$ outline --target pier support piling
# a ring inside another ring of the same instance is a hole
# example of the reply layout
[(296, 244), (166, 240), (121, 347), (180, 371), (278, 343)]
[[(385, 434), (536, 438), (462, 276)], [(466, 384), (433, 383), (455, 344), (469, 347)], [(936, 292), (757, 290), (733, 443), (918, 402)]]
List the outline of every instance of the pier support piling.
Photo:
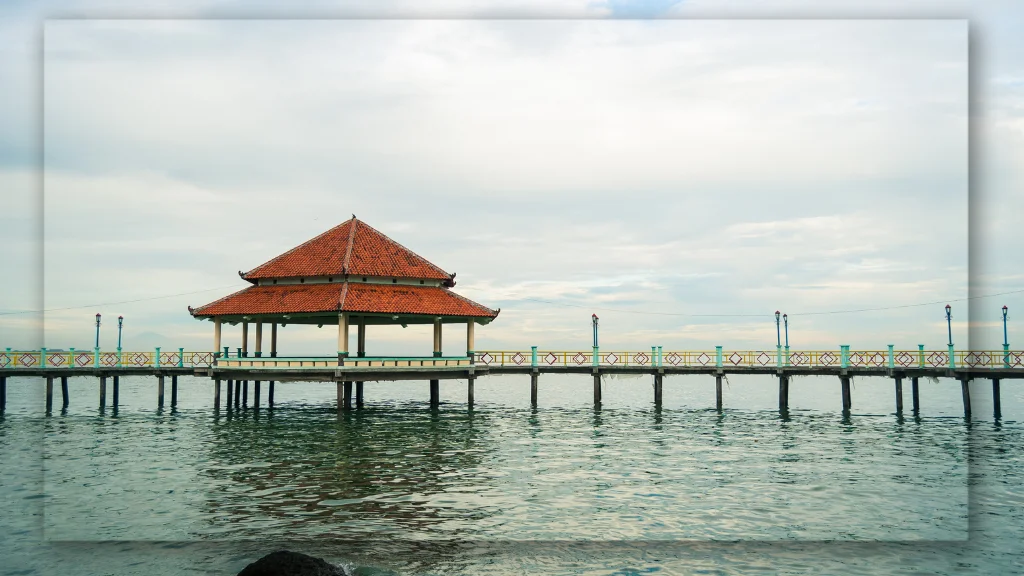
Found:
[(919, 377), (915, 376), (911, 378), (912, 392), (912, 408), (914, 415), (919, 415)]
[(234, 405), (236, 409), (240, 406), (241, 394), (241, 386), (242, 382), (239, 380), (235, 380), (234, 385)]
[(789, 382), (789, 376), (784, 374), (779, 376), (779, 411), (788, 411)]
[(531, 374), (531, 406), (535, 408), (537, 407), (538, 399), (538, 392), (539, 372), (533, 371)]
[(61, 380), (62, 404), (62, 409), (67, 409), (69, 405), (68, 377), (62, 375)]
[(356, 409), (362, 409), (364, 405), (364, 381), (356, 381), (356, 394), (355, 392), (356, 399)]
[(1000, 386), (1000, 379), (994, 377), (992, 380), (993, 401), (994, 419), (1001, 419), (1001, 409)]
[[(268, 408), (272, 408), (274, 405), (274, 395), (275, 381), (269, 381), (268, 390)], [(272, 333), (276, 335), (276, 331)]]
[(45, 395), (46, 413), (49, 414), (52, 412), (53, 394), (53, 377), (46, 377), (46, 390)]
[(244, 409), (248, 407), (248, 390), (249, 388), (247, 379), (242, 382), (242, 408)]
[(852, 407), (852, 402), (850, 378), (849, 376), (840, 376), (842, 393), (843, 412), (849, 412)]
[(6, 381), (6, 377), (0, 375), (0, 413), (4, 412), (6, 407), (6, 388), (7, 390)]
[(430, 404), (431, 408), (437, 408), (439, 405), (439, 380), (430, 380)]
[(352, 381), (345, 381), (343, 384), (343, 403), (342, 407), (344, 411), (350, 411), (352, 408)]
[(101, 409), (105, 408), (106, 402), (107, 378), (106, 376), (100, 376), (99, 381), (99, 405)]
[(896, 376), (895, 379), (896, 411), (900, 415), (903, 411), (903, 393), (902, 376)]
[(164, 403), (164, 391), (165, 381), (163, 375), (158, 375), (158, 407), (163, 407)]
[(593, 387), (594, 405), (599, 406), (602, 400), (601, 377), (599, 373), (593, 373)]
[(663, 393), (663, 374), (654, 374), (654, 399), (655, 405), (659, 407), (662, 405)]
[(468, 387), (467, 394), (468, 392), (467, 403), (467, 407), (471, 409), (474, 404), (474, 398), (475, 376), (471, 375), (468, 378)]
[(111, 407), (116, 411), (119, 404), (119, 375), (113, 376), (112, 391), (112, 400)]
[(171, 407), (177, 407), (178, 383), (178, 379), (177, 375), (171, 375)]
[(220, 407), (221, 391), (221, 381), (218, 377), (214, 382), (214, 409), (218, 411)]
[(723, 381), (723, 376), (719, 373), (716, 377), (716, 409), (720, 412), (723, 408), (723, 391), (722, 387)]
[(253, 406), (255, 409), (259, 409), (260, 397), (260, 387), (261, 381), (254, 381), (254, 391)]
[(971, 406), (969, 382), (971, 381), (965, 377), (960, 380), (961, 384), (964, 412), (965, 418), (971, 418)]
[(337, 410), (339, 414), (343, 411), (344, 403), (344, 383), (341, 381), (337, 381), (336, 384), (337, 392), (336, 390), (337, 398)]

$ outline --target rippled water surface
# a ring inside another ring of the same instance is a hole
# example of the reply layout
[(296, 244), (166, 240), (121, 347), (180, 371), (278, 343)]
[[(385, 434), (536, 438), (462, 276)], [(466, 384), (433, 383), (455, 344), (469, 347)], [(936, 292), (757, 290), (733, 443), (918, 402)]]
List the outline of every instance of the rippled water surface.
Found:
[(124, 378), (118, 410), (99, 409), (96, 379), (72, 378), (69, 411), (56, 413), (46, 418), (39, 379), (10, 379), (8, 410), (0, 420), (0, 535), (7, 553), (0, 574), (233, 574), (253, 559), (281, 546), (308, 551), (363, 573), (436, 574), (806, 573), (1024, 573), (1019, 550), (1024, 531), (1024, 466), (1019, 455), (1024, 397), (1015, 381), (1003, 382), (1003, 420), (993, 420), (988, 382), (974, 382), (972, 420), (964, 420), (958, 383), (923, 380), (921, 417), (894, 414), (892, 381), (860, 378), (854, 388), (854, 414), (843, 418), (836, 379), (810, 378), (793, 380), (788, 415), (773, 409), (777, 390), (772, 378), (734, 378), (726, 390), (726, 410), (713, 411), (714, 384), (705, 377), (666, 378), (664, 407), (653, 407), (650, 378), (608, 379), (601, 409), (590, 404), (590, 378), (543, 376), (540, 406), (530, 408), (528, 378), (490, 377), (476, 381), (476, 409), (465, 409), (465, 382), (442, 382), (442, 408), (432, 412), (426, 405), (427, 383), (366, 383), (366, 408), (338, 415), (333, 384), (278, 383), (275, 409), (212, 410), (212, 384), (206, 379), (182, 378), (177, 407), (158, 409), (153, 378)]

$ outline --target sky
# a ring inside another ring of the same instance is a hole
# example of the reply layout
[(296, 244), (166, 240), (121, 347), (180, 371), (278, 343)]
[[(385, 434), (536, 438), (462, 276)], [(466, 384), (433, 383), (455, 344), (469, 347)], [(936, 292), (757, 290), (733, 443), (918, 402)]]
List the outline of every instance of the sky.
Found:
[[(6, 199), (0, 218), (11, 278), (0, 286), (0, 347), (92, 347), (96, 312), (104, 314), (101, 345), (116, 346), (116, 315), (125, 315), (125, 347), (206, 349), (212, 346), (212, 324), (193, 320), (186, 311), (246, 285), (236, 275), (349, 218), (352, 213), (458, 277), (457, 292), (502, 312), (495, 322), (477, 331), (477, 349), (582, 349), (590, 345), (590, 313), (600, 315), (602, 348), (771, 349), (777, 339), (773, 311), (788, 312), (794, 349), (943, 347), (947, 341), (943, 303), (954, 305), (953, 341), (991, 349), (1002, 342), (999, 306), (1011, 307), (1010, 341), (1024, 293), (978, 297), (1024, 289), (1020, 252), (1021, 172), (1024, 168), (1024, 53), (1004, 21), (1022, 10), (1011, 3), (953, 4), (830, 3), (827, 11), (803, 2), (689, 2), (496, 2), (483, 11), (463, 2), (288, 3), (143, 3), (128, 12), (100, 1), (5, 6), (0, 26), (0, 82), (15, 89), (0, 94), (0, 185)], [(369, 353), (429, 353), (428, 327), (371, 329)], [(334, 328), (288, 327), (281, 334), (282, 352), (332, 353)], [(462, 330), (445, 336), (445, 350), (461, 345)], [(225, 345), (237, 346), (238, 328), (225, 331)]]

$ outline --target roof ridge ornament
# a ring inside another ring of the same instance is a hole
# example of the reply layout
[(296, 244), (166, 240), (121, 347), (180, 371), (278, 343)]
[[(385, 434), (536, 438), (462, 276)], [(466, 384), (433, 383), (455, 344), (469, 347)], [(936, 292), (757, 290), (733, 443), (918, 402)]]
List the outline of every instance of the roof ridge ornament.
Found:
[(455, 287), (456, 283), (455, 279), (456, 273), (453, 272), (447, 280), (442, 281), (443, 286), (448, 288)]

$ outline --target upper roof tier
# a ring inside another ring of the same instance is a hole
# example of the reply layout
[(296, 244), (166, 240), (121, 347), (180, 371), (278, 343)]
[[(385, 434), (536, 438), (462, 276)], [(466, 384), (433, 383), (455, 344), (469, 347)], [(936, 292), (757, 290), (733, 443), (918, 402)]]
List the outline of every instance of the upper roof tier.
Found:
[(242, 278), (254, 283), (261, 279), (347, 275), (378, 276), (448, 281), (453, 276), (353, 216), (353, 218), (243, 274)]

